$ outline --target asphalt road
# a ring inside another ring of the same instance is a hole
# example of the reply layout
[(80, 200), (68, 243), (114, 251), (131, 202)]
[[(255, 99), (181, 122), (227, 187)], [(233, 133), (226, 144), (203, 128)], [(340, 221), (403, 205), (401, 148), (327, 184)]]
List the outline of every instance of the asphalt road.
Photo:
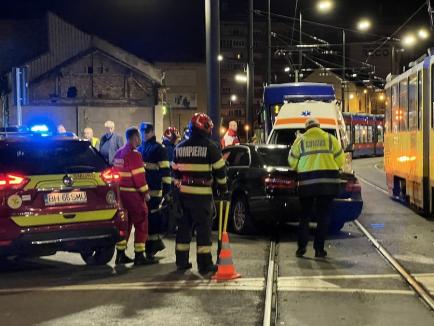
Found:
[[(250, 237), (231, 236), (231, 245), (237, 270), (243, 277), (237, 281), (217, 283), (203, 278), (194, 270), (183, 275), (175, 273), (174, 239), (166, 239), (167, 248), (161, 255), (160, 264), (156, 266), (115, 268), (113, 262), (104, 267), (89, 267), (84, 265), (78, 255), (63, 253), (50, 257), (0, 263), (0, 319), (2, 325), (166, 325), (262, 325), (267, 265), (270, 238), (266, 233)], [(278, 268), (277, 325), (434, 325), (434, 315), (377, 251), (355, 225), (351, 223), (345, 226), (343, 232), (327, 241), (328, 259), (314, 259), (311, 247), (304, 259), (295, 259), (296, 241), (296, 228), (290, 225), (279, 227), (280, 237), (277, 262)], [(370, 185), (362, 183), (365, 206), (359, 221), (427, 288), (434, 294), (434, 223), (419, 216)], [(381, 159), (355, 160), (354, 167), (359, 176), (379, 187), (385, 188), (384, 174), (381, 170)]]

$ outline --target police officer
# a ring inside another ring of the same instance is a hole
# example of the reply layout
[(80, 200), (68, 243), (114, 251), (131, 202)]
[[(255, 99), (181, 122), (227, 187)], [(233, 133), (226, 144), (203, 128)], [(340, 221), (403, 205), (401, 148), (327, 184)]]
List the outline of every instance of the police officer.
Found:
[(212, 120), (205, 113), (195, 113), (190, 121), (191, 137), (176, 146), (172, 166), (174, 181), (180, 191), (180, 198), (183, 210), (183, 216), (178, 222), (178, 230), (176, 240), (176, 264), (179, 271), (190, 269), (192, 265), (189, 261), (189, 252), (193, 229), (195, 226), (197, 243), (197, 261), (199, 272), (205, 274), (216, 271), (216, 267), (213, 263), (211, 252), (211, 238), (212, 218), (211, 213), (213, 201), (212, 192), (212, 186), (214, 178), (223, 194), (227, 192), (226, 167), (220, 150), (210, 137), (213, 126)]
[(180, 138), (180, 135), (178, 130), (174, 127), (168, 127), (165, 131), (163, 135), (163, 141), (162, 143), (166, 150), (169, 162), (173, 162), (173, 155), (174, 149), (176, 145)]
[(146, 245), (146, 254), (148, 259), (154, 259), (157, 252), (164, 250), (165, 246), (161, 236), (164, 231), (163, 229), (166, 223), (162, 219), (162, 217), (158, 209), (162, 199), (170, 190), (172, 180), (170, 174), (170, 165), (168, 160), (166, 151), (162, 145), (156, 141), (154, 127), (151, 123), (145, 122), (141, 122), (140, 129), (144, 141), (138, 150), (142, 155), (145, 166), (150, 193), (149, 210), (150, 208), (149, 221), (149, 236)]
[(298, 249), (296, 252), (296, 257), (302, 257), (306, 252), (309, 234), (309, 222), (314, 212), (316, 212), (317, 222), (317, 228), (314, 241), (315, 257), (326, 257), (327, 253), (324, 248), (331, 212), (334, 197), (338, 194), (340, 181), (339, 171), (343, 166), (345, 162), (345, 156), (341, 146), (336, 137), (322, 130), (319, 122), (316, 118), (311, 118), (306, 121), (305, 126), (306, 131), (296, 139), (290, 151), (288, 159), (290, 167), (298, 172), (298, 188), (300, 200), (302, 208), (299, 230)]
[(117, 254), (115, 262), (117, 265), (133, 262), (125, 253), (130, 232), (133, 224), (135, 229), (135, 234), (134, 247), (135, 253), (134, 264), (139, 265), (152, 264), (153, 262), (145, 258), (144, 254), (145, 248), (145, 242), (148, 236), (148, 221), (147, 217), (148, 213), (146, 202), (150, 200), (148, 186), (146, 181), (144, 165), (140, 154), (135, 148), (141, 143), (140, 134), (137, 128), (131, 127), (126, 130), (126, 135), (127, 143), (115, 153), (113, 160), (114, 166), (119, 172), (121, 177), (120, 186), (120, 193), (122, 202), (128, 213), (129, 229), (126, 237), (116, 244)]

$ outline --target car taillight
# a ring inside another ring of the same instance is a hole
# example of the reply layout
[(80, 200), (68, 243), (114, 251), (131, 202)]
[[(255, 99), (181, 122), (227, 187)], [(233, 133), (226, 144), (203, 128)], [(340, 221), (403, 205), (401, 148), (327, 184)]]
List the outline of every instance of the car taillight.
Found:
[(348, 182), (347, 180), (346, 186), (345, 188), (346, 192), (353, 192), (351, 193), (357, 192), (361, 192), (361, 187), (358, 181), (356, 180), (349, 180)]
[(266, 177), (265, 180), (265, 187), (268, 189), (294, 189), (296, 185), (296, 183), (294, 179), (285, 178), (281, 177)]
[(23, 188), (29, 181), (29, 179), (25, 177), (18, 174), (12, 173), (8, 173), (10, 174), (0, 174), (0, 190), (8, 190), (10, 189), (15, 190), (19, 190)]
[(110, 169), (107, 169), (101, 173), (101, 176), (104, 182), (108, 184), (120, 182), (120, 176), (119, 172), (116, 171), (112, 168), (108, 168)]

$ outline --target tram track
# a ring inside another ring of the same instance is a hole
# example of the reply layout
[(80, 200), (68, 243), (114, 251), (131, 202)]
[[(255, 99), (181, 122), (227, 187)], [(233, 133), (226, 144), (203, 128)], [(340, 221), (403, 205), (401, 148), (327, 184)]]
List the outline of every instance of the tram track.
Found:
[[(434, 311), (434, 301), (430, 293), (387, 249), (381, 245), (379, 240), (372, 234), (368, 230), (364, 225), (356, 219), (353, 223), (357, 228), (376, 250), (379, 255), (391, 266), (400, 277), (431, 311)], [(279, 252), (279, 237), (278, 232), (272, 238), (270, 242), (265, 289), (265, 296), (263, 320), (263, 326), (277, 325), (278, 313), (278, 289), (279, 265), (277, 260)], [(389, 194), (386, 190), (358, 176), (359, 180), (369, 186), (384, 194)]]

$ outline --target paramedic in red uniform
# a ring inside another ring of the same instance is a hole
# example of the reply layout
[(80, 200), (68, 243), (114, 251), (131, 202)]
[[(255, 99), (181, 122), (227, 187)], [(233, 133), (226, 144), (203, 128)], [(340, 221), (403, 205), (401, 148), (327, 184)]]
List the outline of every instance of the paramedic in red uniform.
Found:
[(236, 121), (230, 121), (229, 123), (229, 127), (227, 131), (221, 140), (221, 147), (224, 148), (228, 146), (236, 145), (240, 143), (239, 139), (237, 135), (237, 130), (238, 126)]
[(132, 262), (134, 261), (125, 254), (129, 237), (133, 224), (135, 229), (134, 250), (135, 252), (134, 265), (146, 265), (155, 263), (147, 259), (144, 255), (145, 247), (145, 243), (148, 237), (148, 210), (146, 202), (150, 200), (149, 191), (145, 176), (144, 164), (141, 155), (136, 149), (141, 143), (140, 133), (137, 128), (131, 127), (126, 130), (126, 137), (127, 143), (115, 153), (113, 162), (115, 167), (119, 172), (121, 177), (120, 188), (121, 199), (124, 206), (128, 213), (129, 229), (125, 239), (121, 240), (116, 244), (117, 254), (115, 263), (118, 265)]

